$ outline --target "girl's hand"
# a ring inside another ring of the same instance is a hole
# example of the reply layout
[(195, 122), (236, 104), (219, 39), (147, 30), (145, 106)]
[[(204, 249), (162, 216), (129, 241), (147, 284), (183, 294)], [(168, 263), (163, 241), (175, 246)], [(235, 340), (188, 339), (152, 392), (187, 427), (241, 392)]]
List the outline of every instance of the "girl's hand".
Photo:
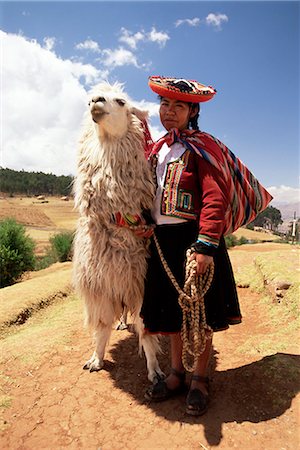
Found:
[(191, 255), (190, 260), (196, 260), (197, 265), (196, 269), (197, 275), (200, 275), (205, 273), (208, 267), (213, 261), (213, 257), (208, 255), (197, 253), (195, 252)]

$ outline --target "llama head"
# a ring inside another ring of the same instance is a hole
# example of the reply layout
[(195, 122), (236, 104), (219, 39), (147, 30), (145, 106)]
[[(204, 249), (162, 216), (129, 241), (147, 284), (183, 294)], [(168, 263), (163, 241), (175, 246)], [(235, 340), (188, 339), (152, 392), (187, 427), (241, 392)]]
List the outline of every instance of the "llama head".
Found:
[(123, 86), (119, 83), (111, 84), (104, 82), (94, 87), (89, 96), (89, 107), (92, 118), (96, 125), (97, 131), (101, 138), (120, 138), (125, 135), (128, 128), (128, 126), (133, 114), (141, 120), (145, 119), (147, 117), (147, 113), (133, 106), (130, 99), (123, 91)]

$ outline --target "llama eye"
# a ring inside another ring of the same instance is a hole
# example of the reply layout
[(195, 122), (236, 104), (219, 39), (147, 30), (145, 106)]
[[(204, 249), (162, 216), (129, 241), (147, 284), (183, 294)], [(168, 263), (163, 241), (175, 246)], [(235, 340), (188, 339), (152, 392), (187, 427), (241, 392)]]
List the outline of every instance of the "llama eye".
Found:
[(126, 102), (122, 99), (115, 99), (115, 100), (120, 106), (124, 106)]

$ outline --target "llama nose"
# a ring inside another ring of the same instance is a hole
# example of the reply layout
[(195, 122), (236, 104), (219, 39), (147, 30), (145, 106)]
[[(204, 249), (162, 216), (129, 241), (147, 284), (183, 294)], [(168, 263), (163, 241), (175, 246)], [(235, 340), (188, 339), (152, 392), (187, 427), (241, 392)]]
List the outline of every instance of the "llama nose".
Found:
[(105, 103), (106, 101), (104, 97), (94, 96), (96, 97), (93, 97), (91, 101), (93, 102), (91, 103), (99, 103), (97, 102)]
[(91, 104), (90, 102), (90, 110), (93, 111), (100, 111), (104, 110), (104, 105), (100, 103), (96, 102), (92, 102)]

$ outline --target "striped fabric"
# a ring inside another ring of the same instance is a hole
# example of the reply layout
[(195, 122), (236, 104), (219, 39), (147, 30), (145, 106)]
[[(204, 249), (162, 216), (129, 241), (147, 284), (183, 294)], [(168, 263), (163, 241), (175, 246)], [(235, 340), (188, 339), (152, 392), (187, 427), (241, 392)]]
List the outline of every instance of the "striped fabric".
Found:
[(177, 129), (172, 129), (170, 132), (156, 142), (153, 146), (150, 156), (157, 153), (165, 142), (169, 146), (176, 142), (180, 142), (185, 148), (195, 152), (219, 170), (221, 171), (225, 179), (229, 184), (229, 205), (225, 217), (225, 222), (224, 235), (228, 235), (236, 230), (240, 227), (253, 221), (258, 214), (265, 209), (272, 199), (272, 197), (243, 163), (220, 141), (207, 133), (195, 130), (185, 130), (181, 132)]
[(140, 215), (125, 214), (123, 215), (119, 212), (113, 215), (113, 221), (117, 226), (131, 229), (134, 233), (136, 235), (141, 238), (149, 238), (153, 235), (154, 229), (153, 225), (147, 225), (146, 220)]

